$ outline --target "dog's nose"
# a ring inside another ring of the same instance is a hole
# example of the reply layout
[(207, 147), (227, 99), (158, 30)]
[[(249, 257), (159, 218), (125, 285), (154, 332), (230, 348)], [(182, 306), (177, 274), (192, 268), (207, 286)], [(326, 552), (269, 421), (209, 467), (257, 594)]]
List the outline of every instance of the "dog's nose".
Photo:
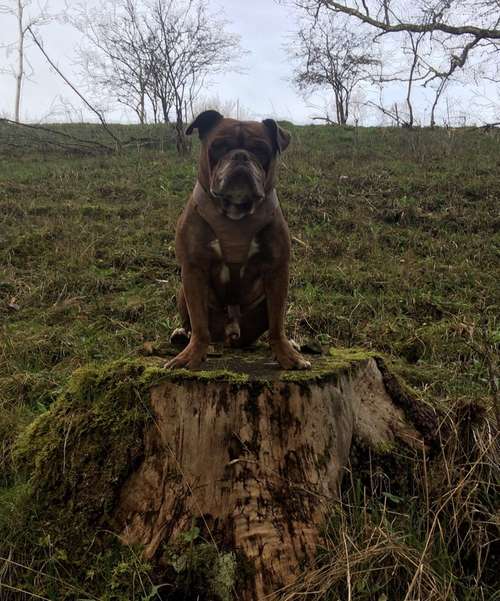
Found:
[(244, 150), (238, 150), (234, 152), (233, 156), (233, 160), (239, 161), (242, 162), (247, 162), (249, 159), (248, 153)]

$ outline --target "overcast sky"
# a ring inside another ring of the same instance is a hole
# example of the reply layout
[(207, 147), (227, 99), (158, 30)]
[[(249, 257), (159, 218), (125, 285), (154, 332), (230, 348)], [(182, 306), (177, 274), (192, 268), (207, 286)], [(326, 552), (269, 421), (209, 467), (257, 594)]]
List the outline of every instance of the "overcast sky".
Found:
[[(256, 117), (277, 116), (297, 121), (306, 121), (310, 112), (303, 101), (295, 92), (287, 80), (290, 76), (290, 68), (283, 45), (287, 34), (294, 26), (294, 18), (288, 10), (271, 0), (209, 0), (213, 9), (223, 8), (226, 17), (231, 23), (228, 29), (240, 35), (242, 47), (250, 52), (238, 63), (242, 72), (228, 72), (219, 76), (206, 92), (207, 97), (217, 95), (222, 99), (239, 99), (242, 106), (248, 108)], [(23, 119), (39, 119), (54, 113), (61, 106), (60, 97), (80, 107), (78, 99), (49, 67), (37, 49), (32, 47), (27, 51), (34, 73), (30, 81), (25, 82), (23, 94), (22, 113)], [(76, 60), (75, 47), (79, 41), (79, 34), (72, 27), (51, 23), (40, 29), (46, 51), (55, 58), (60, 69), (67, 75), (75, 78)], [(0, 114), (11, 113), (14, 100), (14, 80), (12, 76), (0, 75)], [(15, 19), (0, 14), (0, 44), (15, 39)], [(53, 12), (63, 11), (65, 5), (64, 0), (52, 0), (48, 3)], [(13, 52), (7, 57), (3, 51), (0, 55), (1, 64), (7, 68), (7, 63), (16, 60)], [(114, 115), (122, 120), (127, 116), (119, 112)]]
[[(262, 118), (271, 116), (301, 123), (309, 121), (312, 115), (321, 113), (313, 107), (322, 103), (322, 98), (316, 96), (307, 101), (295, 92), (289, 80), (293, 69), (283, 45), (296, 24), (296, 15), (288, 8), (278, 4), (273, 0), (209, 0), (210, 6), (215, 10), (222, 8), (229, 23), (229, 30), (240, 35), (242, 48), (250, 52), (240, 61), (241, 72), (228, 72), (220, 75), (205, 93), (208, 98), (216, 95), (223, 100), (237, 100), (255, 118)], [(32, 67), (32, 77), (24, 84), (20, 117), (25, 121), (62, 121), (69, 119), (68, 106), (74, 107), (70, 118), (90, 120), (89, 114), (82, 111), (81, 101), (50, 68), (36, 47), (30, 46), (26, 52)], [(71, 26), (53, 22), (39, 29), (46, 51), (69, 78), (79, 84), (76, 61), (76, 49), (81, 37)], [(482, 119), (489, 119), (491, 111), (484, 108), (490, 100), (498, 103), (498, 92), (490, 87), (477, 90), (472, 95), (455, 86), (451, 96), (452, 109), (458, 113), (470, 111), (471, 102), (475, 102)], [(14, 98), (14, 78), (6, 72), (0, 75), (0, 115), (12, 117)], [(16, 32), (14, 18), (0, 13), (0, 45), (15, 40)], [(9, 70), (9, 65), (15, 61), (15, 51), (8, 53), (0, 49), (0, 69)], [(107, 117), (111, 120), (120, 121), (134, 120), (132, 115), (118, 109)], [(64, 0), (49, 0), (48, 4), (52, 13), (63, 12), (65, 5)], [(377, 122), (382, 116), (364, 111), (362, 120), (365, 124)], [(403, 96), (400, 89), (396, 91), (387, 90), (385, 102), (391, 103), (399, 96)]]

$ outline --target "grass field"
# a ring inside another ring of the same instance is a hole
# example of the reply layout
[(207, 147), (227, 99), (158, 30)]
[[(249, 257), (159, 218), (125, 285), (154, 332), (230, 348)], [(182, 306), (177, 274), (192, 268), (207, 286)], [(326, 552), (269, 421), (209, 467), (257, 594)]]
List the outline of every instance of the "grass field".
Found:
[[(500, 329), (498, 320), (499, 276), (500, 133), (474, 130), (366, 129), (289, 126), (294, 140), (282, 161), (278, 191), (293, 236), (293, 260), (287, 325), (289, 334), (299, 340), (315, 339), (325, 345), (359, 346), (380, 351), (392, 359), (394, 368), (421, 396), (441, 410), (451, 426), (443, 455), (430, 464), (426, 488), (394, 499), (361, 490), (355, 481), (347, 485), (341, 532), (347, 533), (351, 552), (360, 554), (359, 569), (348, 588), (341, 568), (349, 549), (332, 535), (322, 560), (329, 568), (324, 595), (311, 598), (380, 601), (499, 599), (495, 563), (500, 557), (491, 541), (498, 540), (498, 474), (495, 463), (493, 391)], [(0, 564), (0, 599), (30, 599), (20, 588), (50, 599), (160, 599), (148, 575), (140, 593), (129, 592), (151, 568), (125, 556), (93, 558), (94, 564), (76, 568), (64, 550), (30, 531), (22, 509), (30, 485), (16, 467), (12, 451), (17, 436), (36, 417), (47, 410), (76, 368), (91, 363), (141, 355), (149, 348), (161, 353), (177, 320), (174, 295), (180, 279), (173, 248), (175, 222), (196, 178), (196, 143), (191, 157), (179, 158), (169, 137), (155, 129), (156, 148), (146, 148), (139, 142), (118, 153), (83, 155), (17, 137), (15, 130), (0, 125), (0, 555), (10, 560)], [(64, 126), (64, 131), (91, 139), (96, 136), (93, 126)], [(133, 126), (119, 132), (135, 135)], [(317, 586), (312, 572), (308, 586)]]

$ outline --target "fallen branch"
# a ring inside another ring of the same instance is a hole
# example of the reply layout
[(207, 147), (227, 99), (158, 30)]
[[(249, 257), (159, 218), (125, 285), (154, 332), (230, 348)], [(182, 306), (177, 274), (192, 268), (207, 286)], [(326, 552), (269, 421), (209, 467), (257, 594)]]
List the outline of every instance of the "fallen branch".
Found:
[(497, 127), (500, 127), (500, 121), (498, 122), (488, 123), (483, 125), (474, 127), (473, 129), (476, 130), (481, 130), (488, 131)]
[[(63, 137), (64, 138), (72, 140), (80, 144), (87, 145), (91, 147), (97, 147), (108, 152), (114, 150), (113, 148), (96, 141), (79, 138), (68, 133), (60, 131), (47, 127), (35, 124), (29, 124), (21, 122), (17, 122), (7, 118), (0, 118), (0, 123), (6, 123), (10, 125), (17, 126), (38, 131), (45, 132)], [(47, 140), (42, 140), (45, 142), (57, 144), (58, 143)]]
[(323, 121), (329, 125), (336, 126), (340, 125), (339, 124), (328, 117), (315, 116), (311, 118), (314, 121)]
[(121, 140), (110, 130), (101, 112), (97, 110), (94, 106), (90, 104), (87, 100), (59, 69), (48, 55), (30, 27), (26, 28), (30, 33), (35, 44), (39, 49), (49, 64), (65, 82), (78, 96), (84, 103), (98, 118), (104, 129), (115, 142), (118, 148), (120, 148), (122, 144)]

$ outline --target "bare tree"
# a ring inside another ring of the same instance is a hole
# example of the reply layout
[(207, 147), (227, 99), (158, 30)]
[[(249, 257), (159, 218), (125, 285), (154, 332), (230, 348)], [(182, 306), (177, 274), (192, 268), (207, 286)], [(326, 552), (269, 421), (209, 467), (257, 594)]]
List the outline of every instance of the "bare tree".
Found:
[(178, 149), (181, 153), (188, 150), (183, 127), (191, 114), (193, 105), (210, 76), (231, 65), (239, 51), (239, 38), (226, 32), (227, 23), (217, 14), (208, 12), (208, 0), (146, 0), (139, 9), (135, 0), (108, 0), (98, 14), (80, 10), (72, 21), (86, 35), (87, 45), (81, 52), (82, 63), (88, 78), (98, 85), (100, 90), (106, 90), (119, 102), (133, 109), (141, 122), (147, 122), (149, 110), (155, 122), (161, 117), (164, 123), (174, 122)]
[[(341, 23), (332, 15), (326, 15), (321, 18), (316, 18), (311, 22), (306, 20), (292, 37), (289, 47), (290, 56), (298, 63), (293, 80), (300, 91), (311, 91), (327, 88), (333, 95), (335, 110), (335, 123), (342, 125), (348, 121), (353, 91), (363, 82), (371, 80), (373, 76), (373, 68), (378, 62), (373, 53), (371, 40), (361, 32), (353, 31), (345, 22)], [(333, 122), (328, 114), (323, 119), (328, 122)]]
[(248, 120), (252, 118), (252, 114), (249, 108), (241, 104), (240, 99), (226, 99), (222, 98), (217, 94), (206, 97), (199, 97), (193, 106), (193, 116), (207, 110), (216, 110), (225, 116), (241, 120)]
[(320, 18), (324, 11), (330, 14), (346, 16), (377, 31), (376, 37), (388, 35), (397, 36), (398, 43), (408, 50), (411, 57), (405, 77), (384, 74), (384, 81), (404, 81), (408, 82), (406, 99), (409, 112), (409, 125), (414, 119), (411, 97), (413, 85), (416, 81), (434, 93), (430, 114), (431, 127), (436, 124), (436, 108), (450, 81), (457, 78), (471, 62), (474, 55), (476, 69), (481, 61), (493, 65), (491, 54), (500, 52), (500, 0), (416, 0), (410, 4), (402, 0), (296, 0), (292, 2), (316, 19)]
[(83, 72), (91, 90), (97, 97), (105, 90), (119, 103), (131, 109), (137, 116), (141, 125), (147, 121), (147, 109), (151, 108), (154, 123), (158, 120), (158, 106), (156, 98), (151, 96), (148, 84), (150, 84), (151, 62), (150, 42), (147, 38), (142, 15), (139, 11), (135, 0), (123, 0), (119, 2), (106, 2), (100, 10), (91, 10), (86, 3), (77, 5), (68, 20), (85, 35), (86, 45), (79, 49), (80, 64), (83, 68)]
[[(425, 33), (419, 33), (407, 32), (403, 37), (399, 55), (404, 63), (396, 69), (395, 65), (398, 61), (394, 58), (394, 54), (390, 57), (386, 56), (379, 62), (380, 68), (378, 79), (379, 93), (380, 97), (378, 102), (370, 100), (368, 104), (379, 110), (383, 114), (391, 119), (398, 126), (412, 128), (415, 122), (415, 115), (413, 95), (415, 88), (415, 83), (420, 83), (424, 77), (420, 74), (421, 54), (421, 47)], [(405, 94), (404, 105), (396, 102), (389, 108), (384, 105), (382, 95), (385, 84), (399, 82), (405, 85)], [(386, 73), (387, 65), (391, 65), (391, 74)]]
[(104, 130), (114, 141), (119, 149), (121, 145), (121, 141), (113, 132), (109, 127), (104, 117), (103, 113), (94, 107), (60, 69), (44, 48), (42, 43), (37, 37), (31, 27), (29, 27), (28, 31), (34, 43), (40, 51), (50, 66), (73, 92), (82, 100), (86, 107), (92, 111), (98, 118)]
[(173, 108), (178, 152), (183, 153), (188, 149), (184, 132), (184, 125), (193, 110), (193, 104), (207, 82), (207, 78), (223, 69), (227, 69), (238, 53), (239, 38), (224, 31), (226, 23), (217, 16), (209, 13), (206, 0), (179, 2), (160, 0), (154, 0), (149, 6), (151, 18), (147, 23), (149, 38), (157, 42), (153, 49), (154, 62), (152, 72), (152, 78), (154, 93), (162, 102), (170, 100)]
[(26, 76), (26, 37), (29, 30), (47, 23), (51, 18), (48, 13), (48, 3), (32, 8), (32, 0), (11, 0), (0, 4), (0, 14), (10, 15), (15, 18), (16, 22), (17, 36), (16, 41), (5, 45), (7, 52), (15, 48), (16, 54), (16, 65), (12, 71), (16, 82), (14, 108), (14, 120), (19, 123), (20, 117), (21, 95), (23, 82)]
[(411, 61), (407, 83), (406, 102), (409, 114), (407, 125), (411, 128), (414, 124), (414, 113), (412, 101), (412, 93), (414, 81), (420, 58), (420, 47), (424, 34), (420, 33), (408, 32), (408, 38), (410, 42), (412, 60)]

